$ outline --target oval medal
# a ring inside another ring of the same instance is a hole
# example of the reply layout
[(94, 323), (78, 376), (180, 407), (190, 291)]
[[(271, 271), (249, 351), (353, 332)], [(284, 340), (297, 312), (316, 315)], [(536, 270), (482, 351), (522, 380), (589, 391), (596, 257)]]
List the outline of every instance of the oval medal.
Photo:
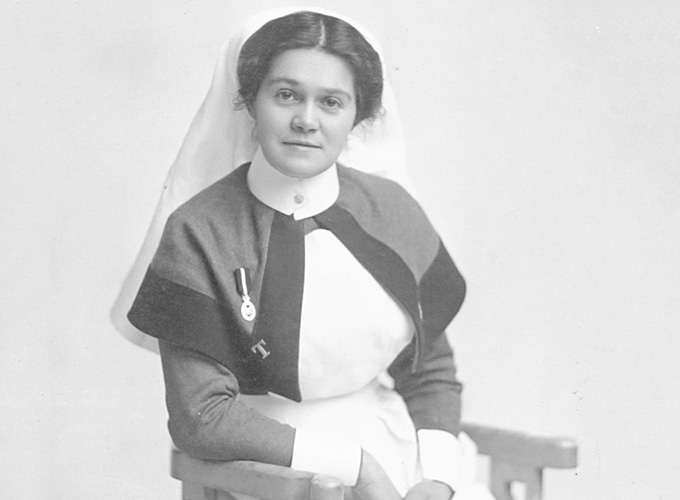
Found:
[(256, 313), (256, 309), (254, 305), (249, 298), (244, 298), (243, 302), (241, 306), (241, 314), (243, 318), (247, 321), (251, 321), (255, 319)]

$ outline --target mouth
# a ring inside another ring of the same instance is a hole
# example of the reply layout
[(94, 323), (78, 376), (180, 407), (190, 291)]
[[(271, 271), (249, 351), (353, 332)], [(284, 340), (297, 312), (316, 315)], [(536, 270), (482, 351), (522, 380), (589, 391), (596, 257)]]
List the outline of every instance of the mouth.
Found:
[(320, 146), (309, 142), (296, 140), (293, 140), (289, 141), (283, 141), (283, 145), (290, 146), (298, 148), (307, 149), (318, 149), (322, 148)]

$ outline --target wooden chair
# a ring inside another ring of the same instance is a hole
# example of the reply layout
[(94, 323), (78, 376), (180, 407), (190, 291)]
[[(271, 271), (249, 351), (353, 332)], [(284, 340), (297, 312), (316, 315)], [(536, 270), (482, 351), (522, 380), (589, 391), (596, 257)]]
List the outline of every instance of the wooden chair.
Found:
[[(343, 500), (344, 489), (340, 480), (334, 477), (296, 471), (289, 468), (253, 462), (218, 462), (193, 459), (174, 448), (171, 459), (171, 475), (182, 482), (182, 500), (236, 500), (235, 494), (248, 496), (264, 500)], [(490, 488), (497, 500), (513, 500), (511, 485), (516, 482), (525, 484), (525, 500), (543, 500), (543, 471), (547, 468), (573, 468), (577, 466), (577, 445), (573, 440), (566, 438), (533, 436), (528, 434), (472, 424), (463, 424), (463, 430), (476, 442), (480, 454), (490, 457)]]
[(544, 437), (496, 428), (471, 424), (463, 424), (463, 429), (477, 444), (479, 453), (490, 457), (489, 488), (497, 500), (513, 500), (511, 489), (512, 483), (523, 483), (525, 487), (525, 500), (543, 500), (543, 471), (547, 468), (575, 468), (577, 464), (577, 444), (573, 439), (561, 437)]

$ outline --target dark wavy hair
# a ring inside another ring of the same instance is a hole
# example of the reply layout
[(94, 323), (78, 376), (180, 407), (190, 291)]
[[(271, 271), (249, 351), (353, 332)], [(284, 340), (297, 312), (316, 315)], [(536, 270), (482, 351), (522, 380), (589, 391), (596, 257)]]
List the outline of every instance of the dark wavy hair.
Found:
[(287, 50), (308, 48), (321, 50), (342, 58), (350, 67), (353, 73), (357, 111), (354, 126), (364, 120), (373, 120), (382, 112), (381, 100), (383, 87), (382, 67), (379, 55), (360, 33), (348, 23), (335, 17), (307, 11), (301, 11), (271, 21), (265, 24), (245, 42), (240, 52), (237, 69), (239, 84), (239, 93), (235, 105), (251, 107), (254, 103), (261, 84), (270, 68), (275, 57)]

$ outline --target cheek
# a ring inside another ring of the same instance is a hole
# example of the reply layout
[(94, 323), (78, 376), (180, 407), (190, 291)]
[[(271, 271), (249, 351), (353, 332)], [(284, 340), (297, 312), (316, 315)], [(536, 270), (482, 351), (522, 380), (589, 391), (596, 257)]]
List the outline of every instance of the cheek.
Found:
[(258, 113), (255, 121), (255, 125), (260, 141), (265, 141), (273, 138), (281, 132), (281, 126), (280, 119), (270, 113)]
[(253, 111), (251, 114), (255, 122), (256, 129), (261, 139), (276, 132), (276, 130), (281, 128), (283, 120), (280, 111), (271, 105), (265, 98), (258, 96), (253, 106)]
[(353, 129), (353, 119), (349, 120), (346, 120), (341, 123), (337, 124), (335, 129), (334, 134), (336, 138), (336, 142), (340, 143), (339, 145), (343, 147), (347, 142), (349, 135)]

